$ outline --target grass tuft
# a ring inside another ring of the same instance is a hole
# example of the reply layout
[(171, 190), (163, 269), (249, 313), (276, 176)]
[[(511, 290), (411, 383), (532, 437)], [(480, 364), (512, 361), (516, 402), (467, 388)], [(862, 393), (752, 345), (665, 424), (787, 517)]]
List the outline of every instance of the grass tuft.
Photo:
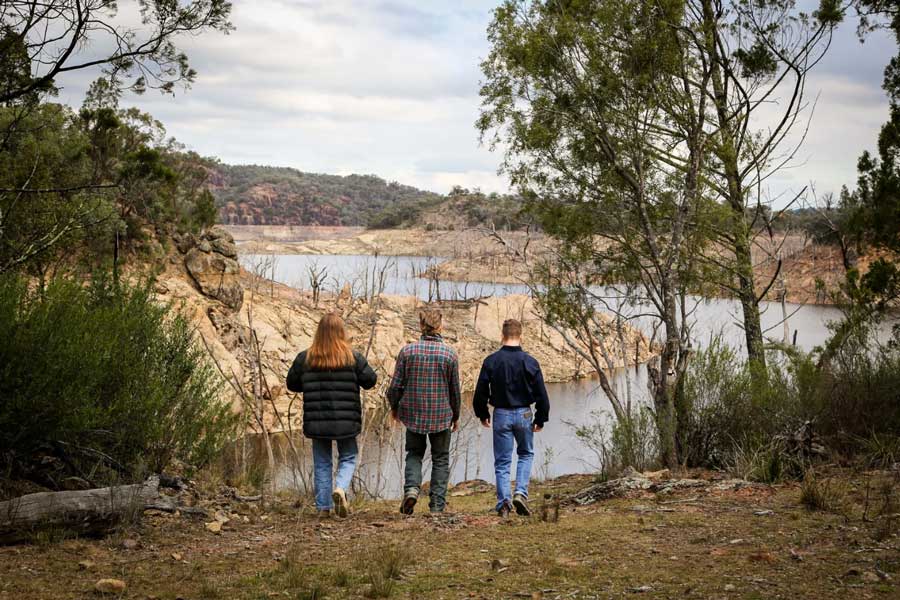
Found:
[(804, 477), (801, 487), (800, 503), (809, 510), (814, 511), (844, 513), (847, 500), (845, 490), (832, 479), (819, 479), (810, 469)]
[(403, 568), (409, 564), (411, 556), (408, 550), (403, 546), (392, 544), (377, 549), (373, 556), (365, 563), (366, 579), (369, 585), (364, 595), (369, 598), (386, 598), (391, 596), (394, 590), (396, 581), (401, 579)]

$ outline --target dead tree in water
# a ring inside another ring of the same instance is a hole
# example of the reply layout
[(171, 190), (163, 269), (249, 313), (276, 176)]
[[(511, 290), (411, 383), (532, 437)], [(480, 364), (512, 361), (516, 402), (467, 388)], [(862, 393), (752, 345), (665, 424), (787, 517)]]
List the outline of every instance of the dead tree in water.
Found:
[(327, 269), (324, 267), (319, 268), (318, 262), (314, 261), (307, 267), (309, 284), (312, 292), (314, 308), (318, 308), (320, 294), (321, 288), (327, 277)]

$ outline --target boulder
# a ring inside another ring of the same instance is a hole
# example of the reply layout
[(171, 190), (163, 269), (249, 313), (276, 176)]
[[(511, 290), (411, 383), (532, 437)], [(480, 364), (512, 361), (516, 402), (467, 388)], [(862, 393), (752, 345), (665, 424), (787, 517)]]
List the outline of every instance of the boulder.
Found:
[(203, 241), (206, 251), (211, 251), (236, 260), (238, 257), (237, 248), (233, 236), (223, 227), (217, 225), (205, 231), (201, 237)]
[(197, 241), (194, 235), (190, 233), (186, 233), (184, 234), (179, 234), (175, 239), (176, 246), (182, 254), (186, 254), (191, 249), (197, 245)]
[(225, 239), (232, 243), (234, 243), (233, 237), (227, 229), (220, 225), (216, 225), (206, 230), (204, 237), (210, 240), (221, 239)]
[(213, 252), (204, 252), (199, 248), (192, 248), (185, 257), (185, 267), (203, 294), (209, 297), (217, 299), (230, 308), (237, 311), (241, 308), (243, 300), (243, 289), (240, 282), (240, 267), (236, 260), (221, 255)]
[(229, 239), (221, 238), (214, 239), (209, 242), (213, 251), (222, 255), (236, 260), (238, 258), (237, 247), (229, 235)]

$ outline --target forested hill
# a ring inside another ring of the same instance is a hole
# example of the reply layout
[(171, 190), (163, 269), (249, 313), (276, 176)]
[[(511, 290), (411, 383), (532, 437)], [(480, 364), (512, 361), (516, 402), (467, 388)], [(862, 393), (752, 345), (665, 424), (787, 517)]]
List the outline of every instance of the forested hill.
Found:
[(366, 226), (377, 216), (400, 206), (413, 210), (440, 203), (444, 196), (386, 180), (374, 175), (350, 175), (344, 176), (302, 172), (292, 168), (251, 165), (228, 165), (212, 161), (207, 166), (209, 170), (209, 186), (216, 199), (220, 221), (227, 224), (258, 225), (327, 225)]

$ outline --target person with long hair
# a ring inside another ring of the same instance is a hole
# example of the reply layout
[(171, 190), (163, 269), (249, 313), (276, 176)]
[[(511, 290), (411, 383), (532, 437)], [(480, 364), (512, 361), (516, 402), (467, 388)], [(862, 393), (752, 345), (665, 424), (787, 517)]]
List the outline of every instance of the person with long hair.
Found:
[[(342, 318), (335, 313), (328, 313), (320, 320), (310, 348), (298, 354), (287, 375), (287, 389), (303, 395), (303, 434), (312, 440), (316, 507), (320, 514), (330, 514), (332, 510), (340, 517), (346, 517), (349, 512), (346, 491), (351, 483), (355, 469), (358, 450), (356, 438), (361, 431), (362, 415), (360, 388), (371, 389), (376, 385), (377, 376), (363, 355), (353, 350), (349, 342)], [(337, 473), (333, 480), (333, 442), (337, 444), (338, 456)]]

